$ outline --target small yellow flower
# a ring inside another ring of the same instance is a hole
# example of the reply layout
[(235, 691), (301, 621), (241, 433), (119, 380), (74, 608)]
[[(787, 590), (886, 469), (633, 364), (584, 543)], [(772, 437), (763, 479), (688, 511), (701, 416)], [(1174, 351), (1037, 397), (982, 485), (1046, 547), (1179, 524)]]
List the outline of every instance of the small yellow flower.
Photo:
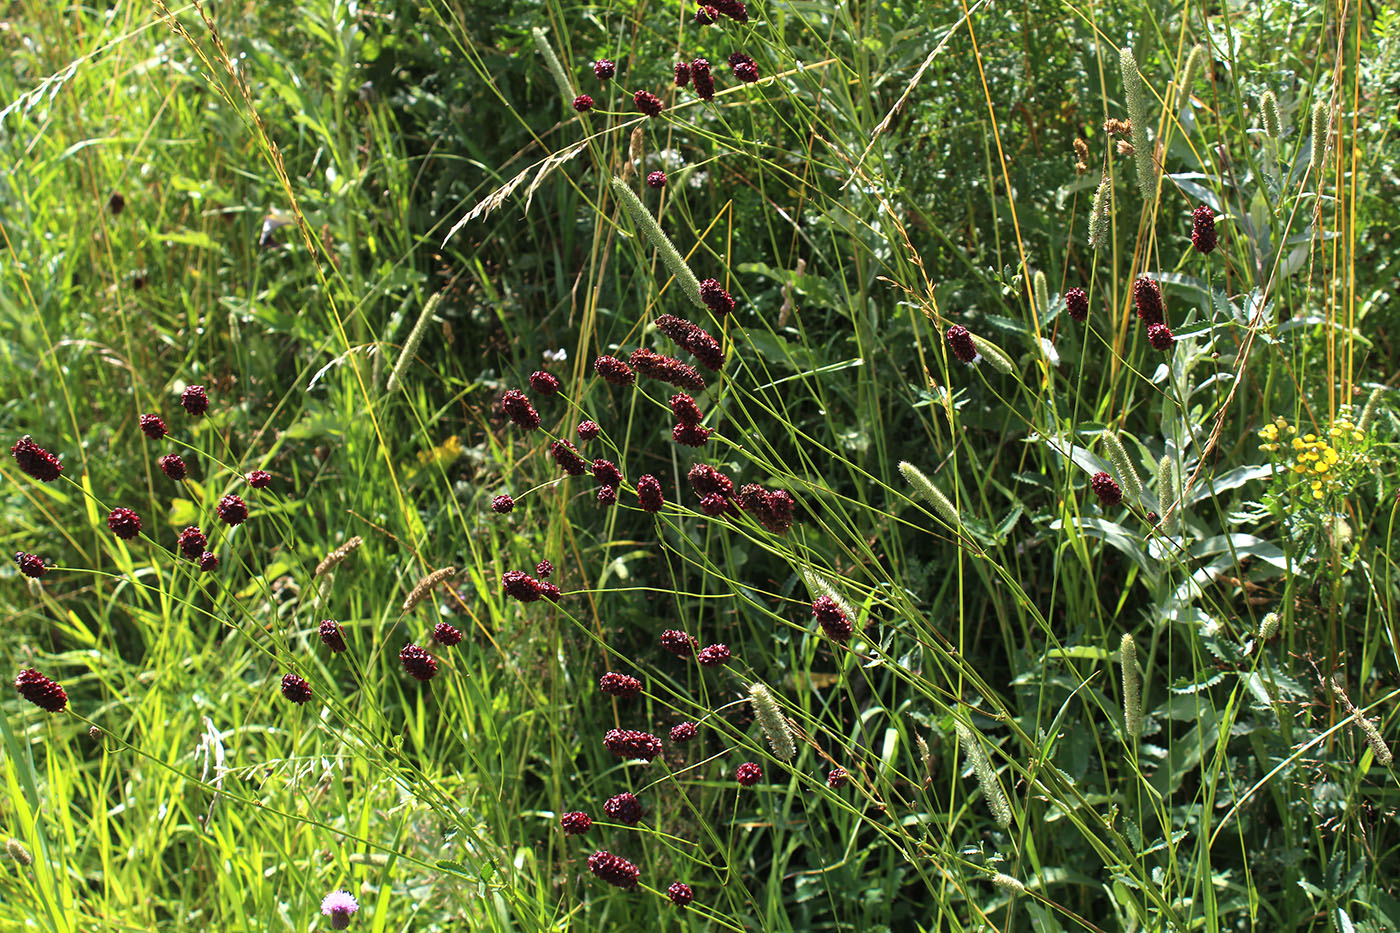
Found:
[(1301, 463), (1297, 463), (1292, 466), (1291, 470), (1296, 474), (1300, 474), (1305, 473), (1307, 469), (1305, 465)]
[(1294, 450), (1300, 451), (1306, 449), (1307, 446), (1301, 438), (1294, 437), (1290, 444)]
[(1326, 473), (1330, 467), (1327, 461), (1320, 461), (1315, 464), (1313, 469), (1318, 473)]
[(1313, 498), (1319, 500), (1324, 498), (1324, 493), (1319, 489), (1313, 491)]
[(1358, 442), (1364, 440), (1365, 434), (1359, 430), (1355, 430), (1352, 435), (1352, 440)]
[(1340, 457), (1336, 450), (1330, 447), (1324, 449), (1323, 455), (1325, 460), (1329, 463), (1336, 463), (1339, 461)]
[(1303, 440), (1310, 443), (1317, 440), (1316, 435), (1308, 433), (1304, 435)]

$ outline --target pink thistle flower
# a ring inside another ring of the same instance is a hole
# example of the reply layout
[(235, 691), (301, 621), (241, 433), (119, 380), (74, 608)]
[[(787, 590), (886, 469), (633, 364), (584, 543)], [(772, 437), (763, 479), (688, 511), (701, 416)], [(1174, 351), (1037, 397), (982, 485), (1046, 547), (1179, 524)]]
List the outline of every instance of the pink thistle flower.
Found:
[(331, 918), (331, 928), (337, 930), (347, 929), (352, 915), (358, 911), (358, 905), (356, 900), (349, 892), (338, 890), (325, 895), (321, 905), (321, 913)]

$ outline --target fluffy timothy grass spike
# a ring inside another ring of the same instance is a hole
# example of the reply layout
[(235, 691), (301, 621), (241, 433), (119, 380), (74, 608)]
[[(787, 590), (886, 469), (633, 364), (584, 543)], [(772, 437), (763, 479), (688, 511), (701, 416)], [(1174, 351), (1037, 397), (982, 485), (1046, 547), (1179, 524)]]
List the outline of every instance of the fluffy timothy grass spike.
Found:
[(571, 106), (576, 96), (576, 92), (563, 67), (552, 47), (544, 30), (539, 27), (534, 27), (531, 32), (537, 49), (544, 58), (566, 106)]
[(1142, 726), (1142, 717), (1141, 680), (1136, 645), (1131, 635), (1124, 633), (1120, 645), (1120, 660), (1121, 664), (1125, 730), (1129, 739), (1134, 740), (1139, 736)]
[(332, 570), (342, 562), (354, 551), (363, 544), (363, 539), (358, 535), (351, 538), (335, 549), (329, 552), (317, 566), (314, 576), (319, 578)]
[(1187, 59), (1182, 75), (1180, 90), (1182, 97), (1189, 103), (1192, 93), (1194, 83), (1205, 61), (1206, 50), (1202, 44), (1196, 44), (1192, 49)]
[(634, 223), (658, 250), (662, 260), (692, 303), (702, 309), (709, 309), (701, 297), (699, 281), (672, 242), (636, 194), (621, 178), (615, 177), (612, 184), (615, 194)]
[(756, 682), (749, 687), (748, 694), (758, 720), (774, 756), (785, 763), (790, 763), (797, 754), (791, 727), (772, 694), (764, 684)]
[(1024, 893), (1026, 889), (1024, 884), (1020, 881), (1012, 876), (1003, 873), (999, 873), (993, 876), (992, 880), (995, 885), (1014, 894)]
[(901, 461), (898, 465), (899, 470), (914, 489), (917, 495), (924, 500), (951, 526), (955, 528), (960, 525), (960, 517), (952, 501), (917, 467), (906, 461)]
[(801, 570), (801, 574), (813, 599), (819, 596), (827, 596), (834, 600), (838, 606), (853, 623), (859, 618), (859, 614), (833, 585), (827, 577), (810, 568)]
[(1120, 50), (1120, 65), (1129, 115), (1132, 122), (1132, 142), (1135, 152), (1138, 187), (1149, 210), (1155, 197), (1156, 185), (1155, 165), (1147, 134), (1148, 116), (1146, 90), (1132, 47), (1125, 47)]
[(1049, 306), (1049, 298), (1047, 280), (1043, 271), (1037, 270), (1033, 277), (1033, 290), (1035, 305), (1036, 320), (1043, 320)]
[(386, 390), (391, 393), (397, 390), (402, 383), (403, 376), (422, 342), (426, 333), (427, 327), (443, 296), (442, 291), (433, 295), (426, 301), (412, 330), (399, 355), (389, 378)]
[(1281, 620), (1278, 612), (1269, 612), (1261, 619), (1259, 627), (1259, 641), (1267, 641), (1273, 637), (1279, 630)]
[(1325, 99), (1320, 101), (1315, 105), (1312, 113), (1311, 128), (1312, 136), (1310, 166), (1310, 172), (1316, 176), (1321, 173), (1325, 165), (1328, 147), (1331, 117), (1330, 104)]
[(26, 846), (19, 839), (11, 838), (6, 841), (6, 850), (9, 856), (15, 861), (21, 865), (27, 867), (33, 863), (33, 859), (32, 855)]
[(974, 334), (970, 336), (977, 350), (995, 370), (1005, 375), (1012, 375), (1014, 367), (1011, 360), (997, 345)]
[(1267, 137), (1277, 140), (1281, 134), (1277, 100), (1275, 94), (1270, 90), (1266, 90), (1261, 96), (1260, 102), (1261, 118)]
[(919, 751), (921, 763), (923, 768), (926, 784), (933, 778), (933, 760), (931, 751), (927, 742), (924, 737), (916, 732), (915, 736), (917, 747)]
[(1372, 390), (1363, 408), (1362, 413), (1357, 423), (1357, 430), (1363, 433), (1368, 432), (1373, 424), (1385, 390), (1384, 386), (1378, 386)]
[(1106, 244), (1111, 228), (1111, 212), (1112, 202), (1111, 183), (1109, 175), (1105, 172), (1094, 194), (1088, 224), (1088, 245), (1091, 250), (1097, 250)]
[(402, 611), (406, 613), (411, 611), (425, 599), (439, 583), (455, 575), (456, 567), (445, 567), (434, 571), (426, 577), (420, 580), (403, 603)]
[(1376, 725), (1358, 710), (1353, 715), (1355, 724), (1361, 729), (1368, 744), (1371, 748), (1375, 759), (1379, 764), (1386, 766), (1390, 765), (1393, 759), (1392, 753)]
[(1181, 522), (1181, 508), (1177, 506), (1179, 495), (1179, 483), (1176, 462), (1171, 454), (1165, 454), (1159, 462), (1157, 472), (1157, 494), (1161, 511), (1163, 516), (1161, 528), (1164, 534), (1172, 535), (1176, 534)]
[(1125, 448), (1116, 432), (1106, 431), (1102, 436), (1103, 446), (1129, 498), (1136, 500), (1140, 498), (1142, 491), (1141, 480)]
[(995, 822), (1003, 828), (1009, 827), (1012, 817), (1011, 807), (1001, 788), (989, 759), (974, 732), (967, 726), (960, 722), (955, 724), (955, 729), (958, 739), (971, 763)]

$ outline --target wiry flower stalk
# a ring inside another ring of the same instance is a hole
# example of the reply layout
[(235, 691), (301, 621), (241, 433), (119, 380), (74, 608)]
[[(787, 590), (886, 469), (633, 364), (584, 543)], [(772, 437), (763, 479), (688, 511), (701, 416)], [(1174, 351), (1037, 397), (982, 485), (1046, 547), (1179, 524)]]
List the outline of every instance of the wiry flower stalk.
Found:
[(912, 464), (906, 461), (900, 461), (898, 468), (920, 497), (924, 499), (950, 526), (956, 528), (960, 526), (960, 517), (953, 503), (925, 474)]
[(978, 352), (994, 369), (1005, 375), (1010, 375), (1013, 371), (1013, 364), (1011, 360), (998, 346), (983, 338), (973, 334), (971, 339)]
[(774, 756), (785, 763), (791, 762), (797, 753), (791, 728), (774, 697), (764, 684), (755, 681), (749, 688), (749, 697), (754, 709), (756, 717), (766, 737)]
[(995, 822), (1003, 828), (1009, 827), (1012, 819), (1012, 809), (996, 777), (995, 772), (985, 751), (973, 731), (961, 722), (956, 722), (955, 729), (958, 739), (971, 763)]
[(440, 582), (454, 576), (457, 568), (449, 566), (436, 570), (418, 582), (403, 603), (402, 611), (406, 613), (411, 611), (425, 599)]
[(1141, 675), (1139, 670), (1136, 644), (1130, 634), (1124, 634), (1120, 644), (1120, 659), (1122, 671), (1122, 681), (1125, 731), (1130, 740), (1135, 740), (1141, 731), (1142, 723)]
[(436, 292), (425, 303), (415, 324), (397, 359), (386, 386), (386, 392), (393, 393), (401, 384), (403, 376), (422, 342), (427, 330), (427, 326), (441, 301), (443, 296), (443, 292)]
[(708, 309), (701, 297), (699, 280), (685, 262), (680, 253), (636, 194), (622, 179), (615, 177), (611, 185), (620, 202), (635, 224), (657, 249), (662, 260), (688, 298), (700, 309)]
[(1142, 483), (1125, 448), (1116, 432), (1106, 431), (1102, 436), (1102, 443), (1109, 460), (1113, 465), (1120, 481), (1130, 499), (1138, 501), (1142, 492)]
[(1161, 531), (1168, 536), (1176, 534), (1180, 526), (1182, 508), (1178, 507), (1179, 495), (1179, 480), (1176, 463), (1171, 454), (1165, 454), (1159, 462), (1157, 473), (1157, 494), (1162, 515)]
[(349, 555), (363, 544), (363, 539), (358, 535), (349, 539), (345, 543), (328, 553), (317, 566), (314, 576), (319, 577), (329, 572), (346, 559)]
[(1112, 202), (1111, 183), (1109, 175), (1105, 171), (1093, 197), (1088, 225), (1088, 245), (1091, 250), (1096, 250), (1105, 245), (1111, 229), (1111, 216)]
[(1132, 143), (1135, 151), (1138, 186), (1147, 208), (1151, 209), (1155, 196), (1157, 179), (1153, 157), (1147, 134), (1148, 117), (1145, 86), (1132, 47), (1124, 47), (1120, 52), (1120, 68), (1124, 84), (1126, 101), (1132, 125)]
[(539, 27), (533, 27), (532, 34), (536, 47), (545, 60), (558, 88), (563, 100), (567, 105), (571, 105), (575, 98), (576, 93), (560, 61), (551, 46), (544, 30)]

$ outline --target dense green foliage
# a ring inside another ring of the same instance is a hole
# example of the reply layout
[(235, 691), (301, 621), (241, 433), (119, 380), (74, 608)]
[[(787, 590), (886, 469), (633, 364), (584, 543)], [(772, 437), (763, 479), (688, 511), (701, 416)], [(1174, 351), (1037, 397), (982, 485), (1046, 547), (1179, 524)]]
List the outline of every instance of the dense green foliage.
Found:
[[(0, 26), (0, 337), (5, 445), (25, 435), (64, 458), (62, 478), (41, 484), (4, 459), (0, 503), (5, 552), (37, 553), (51, 565), (40, 580), (0, 569), (3, 676), (34, 667), (65, 686), (69, 708), (51, 716), (11, 691), (2, 698), (0, 925), (41, 930), (329, 929), (320, 900), (340, 888), (360, 898), (351, 928), (381, 930), (1392, 930), (1400, 927), (1395, 774), (1397, 437), (1400, 15), (1363, 4), (1158, 5), (750, 3), (748, 21), (699, 26), (687, 6), (308, 0), (295, 5), (113, 1), (110, 9), (22, 2)], [(654, 325), (662, 314), (684, 315), (723, 341), (727, 362), (694, 397), (714, 435), (698, 449), (672, 440), (671, 385), (609, 385), (592, 364), (643, 347), (694, 362)], [(687, 477), (695, 461), (793, 498), (797, 522), (785, 530), (750, 507), (707, 516)], [(600, 505), (593, 477), (562, 477), (548, 447), (559, 438), (622, 469), (617, 506)], [(1159, 281), (1175, 345), (1157, 350), (1134, 309), (1138, 277)], [(503, 594), (502, 576), (550, 560), (561, 597), (522, 603)], [(624, 763), (602, 745), (613, 727), (660, 735), (661, 757)], [(618, 891), (588, 871), (596, 848), (636, 862), (641, 887)], [(661, 649), (665, 628), (733, 652), (713, 668)], [(734, 296), (732, 315), (697, 309), (682, 265)], [(636, 194), (684, 259), (674, 260), (616, 196), (615, 178)], [(821, 595), (846, 605), (855, 637), (833, 640), (812, 617)], [(204, 573), (175, 546), (184, 527), (201, 526), (220, 565)], [(710, 60), (715, 100), (673, 83), (675, 62)], [(397, 654), (408, 642), (428, 647), (440, 666), (431, 681), (409, 678)], [(500, 398), (523, 388), (542, 417), (539, 431), (513, 426)], [(629, 790), (646, 809), (635, 827), (605, 817), (602, 802)], [(643, 696), (616, 700), (598, 691), (606, 671), (639, 675)], [(944, 335), (957, 324), (978, 337), (982, 360), (965, 365)], [(142, 537), (122, 541), (106, 525), (118, 505), (142, 515)], [(668, 504), (655, 516), (637, 506), (640, 476), (658, 476)], [(1219, 248), (1193, 249), (1193, 209), (1212, 216)], [(216, 507), (230, 493), (248, 500), (251, 520), (227, 526)], [(191, 418), (178, 401), (188, 385), (205, 385), (212, 408)], [(339, 619), (349, 650), (332, 654), (317, 633), (322, 619)], [(278, 690), (289, 672), (310, 683), (312, 701), (294, 706)], [(584, 836), (563, 835), (559, 817), (579, 809), (595, 820)], [(752, 684), (765, 684), (781, 710), (757, 722)], [(751, 55), (761, 78), (741, 84), (726, 60)], [(418, 581), (447, 566), (456, 570), (413, 607)], [(1088, 322), (1071, 320), (1064, 292), (1087, 291)], [(364, 543), (325, 573), (317, 564), (357, 535)], [(636, 112), (639, 88), (666, 102), (656, 119)], [(1124, 491), (1121, 504), (1092, 491), (1102, 470)], [(190, 476), (171, 481), (156, 459), (176, 452)], [(530, 388), (536, 369), (562, 381), (556, 398)], [(466, 636), (451, 648), (430, 638), (444, 621)], [(666, 899), (673, 880), (695, 889), (689, 908)], [(170, 437), (142, 434), (147, 412), (163, 415)], [(757, 786), (735, 783), (742, 762), (763, 766)], [(1103, 243), (1087, 245), (1097, 190)], [(699, 726), (692, 743), (667, 738), (682, 720)]]

